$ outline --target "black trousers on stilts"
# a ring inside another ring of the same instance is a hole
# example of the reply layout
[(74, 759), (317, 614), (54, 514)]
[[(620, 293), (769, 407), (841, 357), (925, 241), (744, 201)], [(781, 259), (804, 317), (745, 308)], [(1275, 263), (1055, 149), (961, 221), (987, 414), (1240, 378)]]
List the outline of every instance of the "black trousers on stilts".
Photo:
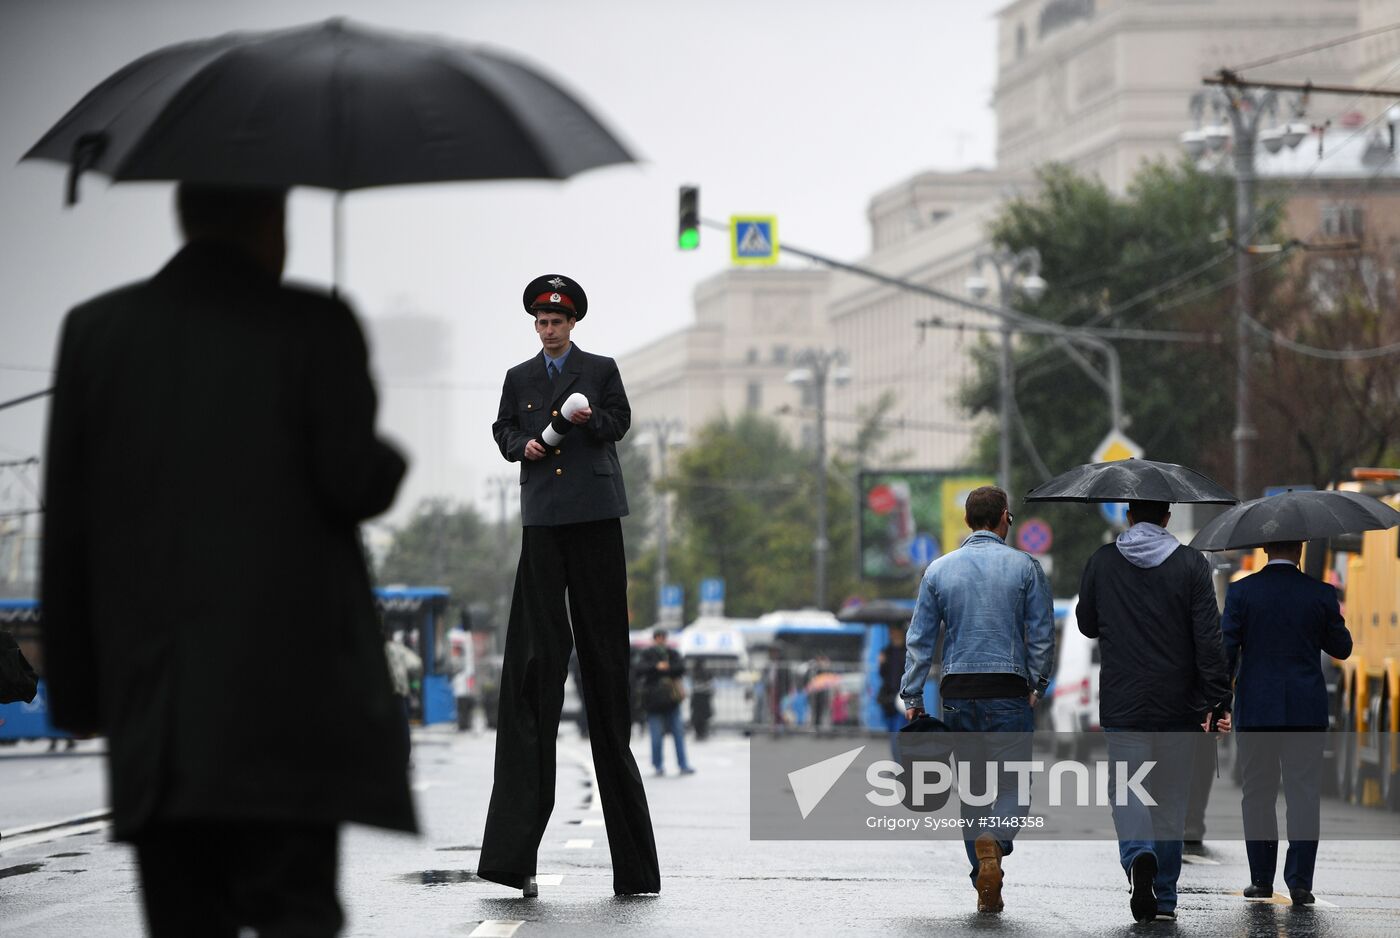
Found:
[(555, 749), (571, 646), (576, 644), (593, 758), (613, 865), (615, 894), (659, 893), (660, 879), (654, 838), (642, 780), (630, 748), (629, 668), (630, 664), (625, 560), (619, 519), (563, 525), (525, 526), (508, 627), (500, 685), (494, 780), (478, 869), (480, 877), (517, 888), (536, 872), (538, 848), (554, 805), (556, 765)]

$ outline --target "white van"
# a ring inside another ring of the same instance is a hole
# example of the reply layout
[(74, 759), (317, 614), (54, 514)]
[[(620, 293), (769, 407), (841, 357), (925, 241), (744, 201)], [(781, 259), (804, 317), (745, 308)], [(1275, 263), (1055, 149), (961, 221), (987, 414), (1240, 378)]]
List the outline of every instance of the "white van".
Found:
[(1051, 726), (1056, 734), (1058, 754), (1062, 756), (1072, 753), (1077, 760), (1087, 757), (1101, 728), (1099, 722), (1099, 693), (1100, 655), (1098, 641), (1085, 636), (1079, 631), (1075, 609), (1079, 600), (1077, 596), (1069, 603), (1057, 641), (1055, 677), (1051, 704)]

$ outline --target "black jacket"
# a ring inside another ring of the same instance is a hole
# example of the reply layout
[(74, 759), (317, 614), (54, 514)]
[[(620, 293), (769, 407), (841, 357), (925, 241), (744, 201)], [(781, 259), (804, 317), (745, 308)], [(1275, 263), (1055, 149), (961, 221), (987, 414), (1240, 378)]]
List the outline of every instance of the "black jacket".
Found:
[[(675, 649), (652, 646), (644, 651), (641, 657), (639, 675), (644, 707), (649, 712), (666, 712), (679, 704), (670, 696), (670, 691), (664, 680), (669, 678), (682, 679), (685, 673), (684, 658)], [(668, 666), (665, 670), (657, 666), (665, 661)]]
[[(520, 464), (522, 525), (559, 525), (623, 517), (629, 512), (616, 444), (630, 428), (631, 410), (616, 364), (612, 358), (589, 354), (574, 344), (557, 383), (550, 384), (542, 352), (507, 371), (493, 436), (504, 458)], [(533, 461), (524, 458), (525, 445), (543, 431), (565, 400), (577, 391), (588, 399), (593, 415), (587, 424), (573, 426), (556, 447), (547, 447), (545, 458)]]
[(1198, 551), (1182, 544), (1157, 567), (1140, 568), (1125, 558), (1113, 542), (1094, 552), (1084, 570), (1076, 613), (1081, 633), (1100, 642), (1100, 725), (1111, 728), (1174, 729), (1201, 722), (1206, 712), (1227, 701), (1229, 696), (1219, 614), (1208, 560)]
[(346, 305), (322, 294), (287, 288), (235, 250), (211, 244), (188, 245), (154, 278), (92, 300), (72, 311), (63, 325), (48, 435), (41, 597), (51, 710), (56, 726), (109, 736), (109, 775), (115, 835), (126, 840), (153, 819), (250, 819), (325, 822), (354, 821), (407, 830), (415, 828), (402, 744), (402, 714), (393, 697), (357, 523), (388, 508), (406, 467), (401, 457), (374, 436), (376, 406), (361, 330)]

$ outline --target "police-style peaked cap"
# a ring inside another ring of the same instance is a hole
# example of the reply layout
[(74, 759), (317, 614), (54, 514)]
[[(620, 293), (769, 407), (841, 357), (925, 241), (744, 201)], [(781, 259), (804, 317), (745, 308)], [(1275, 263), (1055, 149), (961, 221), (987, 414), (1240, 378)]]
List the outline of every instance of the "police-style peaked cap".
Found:
[(526, 312), (532, 315), (541, 310), (557, 311), (581, 321), (585, 316), (588, 304), (586, 294), (577, 283), (557, 274), (546, 274), (532, 280), (524, 290), (523, 303)]

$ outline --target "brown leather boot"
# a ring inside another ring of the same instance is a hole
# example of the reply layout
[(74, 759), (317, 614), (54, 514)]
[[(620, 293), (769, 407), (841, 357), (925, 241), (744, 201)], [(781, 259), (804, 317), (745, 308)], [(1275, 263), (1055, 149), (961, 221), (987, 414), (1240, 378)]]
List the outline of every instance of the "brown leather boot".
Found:
[(999, 844), (991, 834), (980, 834), (975, 841), (975, 852), (979, 865), (976, 881), (979, 912), (998, 913), (1004, 909), (1001, 895), (1003, 876), (1001, 865), (1002, 851)]

